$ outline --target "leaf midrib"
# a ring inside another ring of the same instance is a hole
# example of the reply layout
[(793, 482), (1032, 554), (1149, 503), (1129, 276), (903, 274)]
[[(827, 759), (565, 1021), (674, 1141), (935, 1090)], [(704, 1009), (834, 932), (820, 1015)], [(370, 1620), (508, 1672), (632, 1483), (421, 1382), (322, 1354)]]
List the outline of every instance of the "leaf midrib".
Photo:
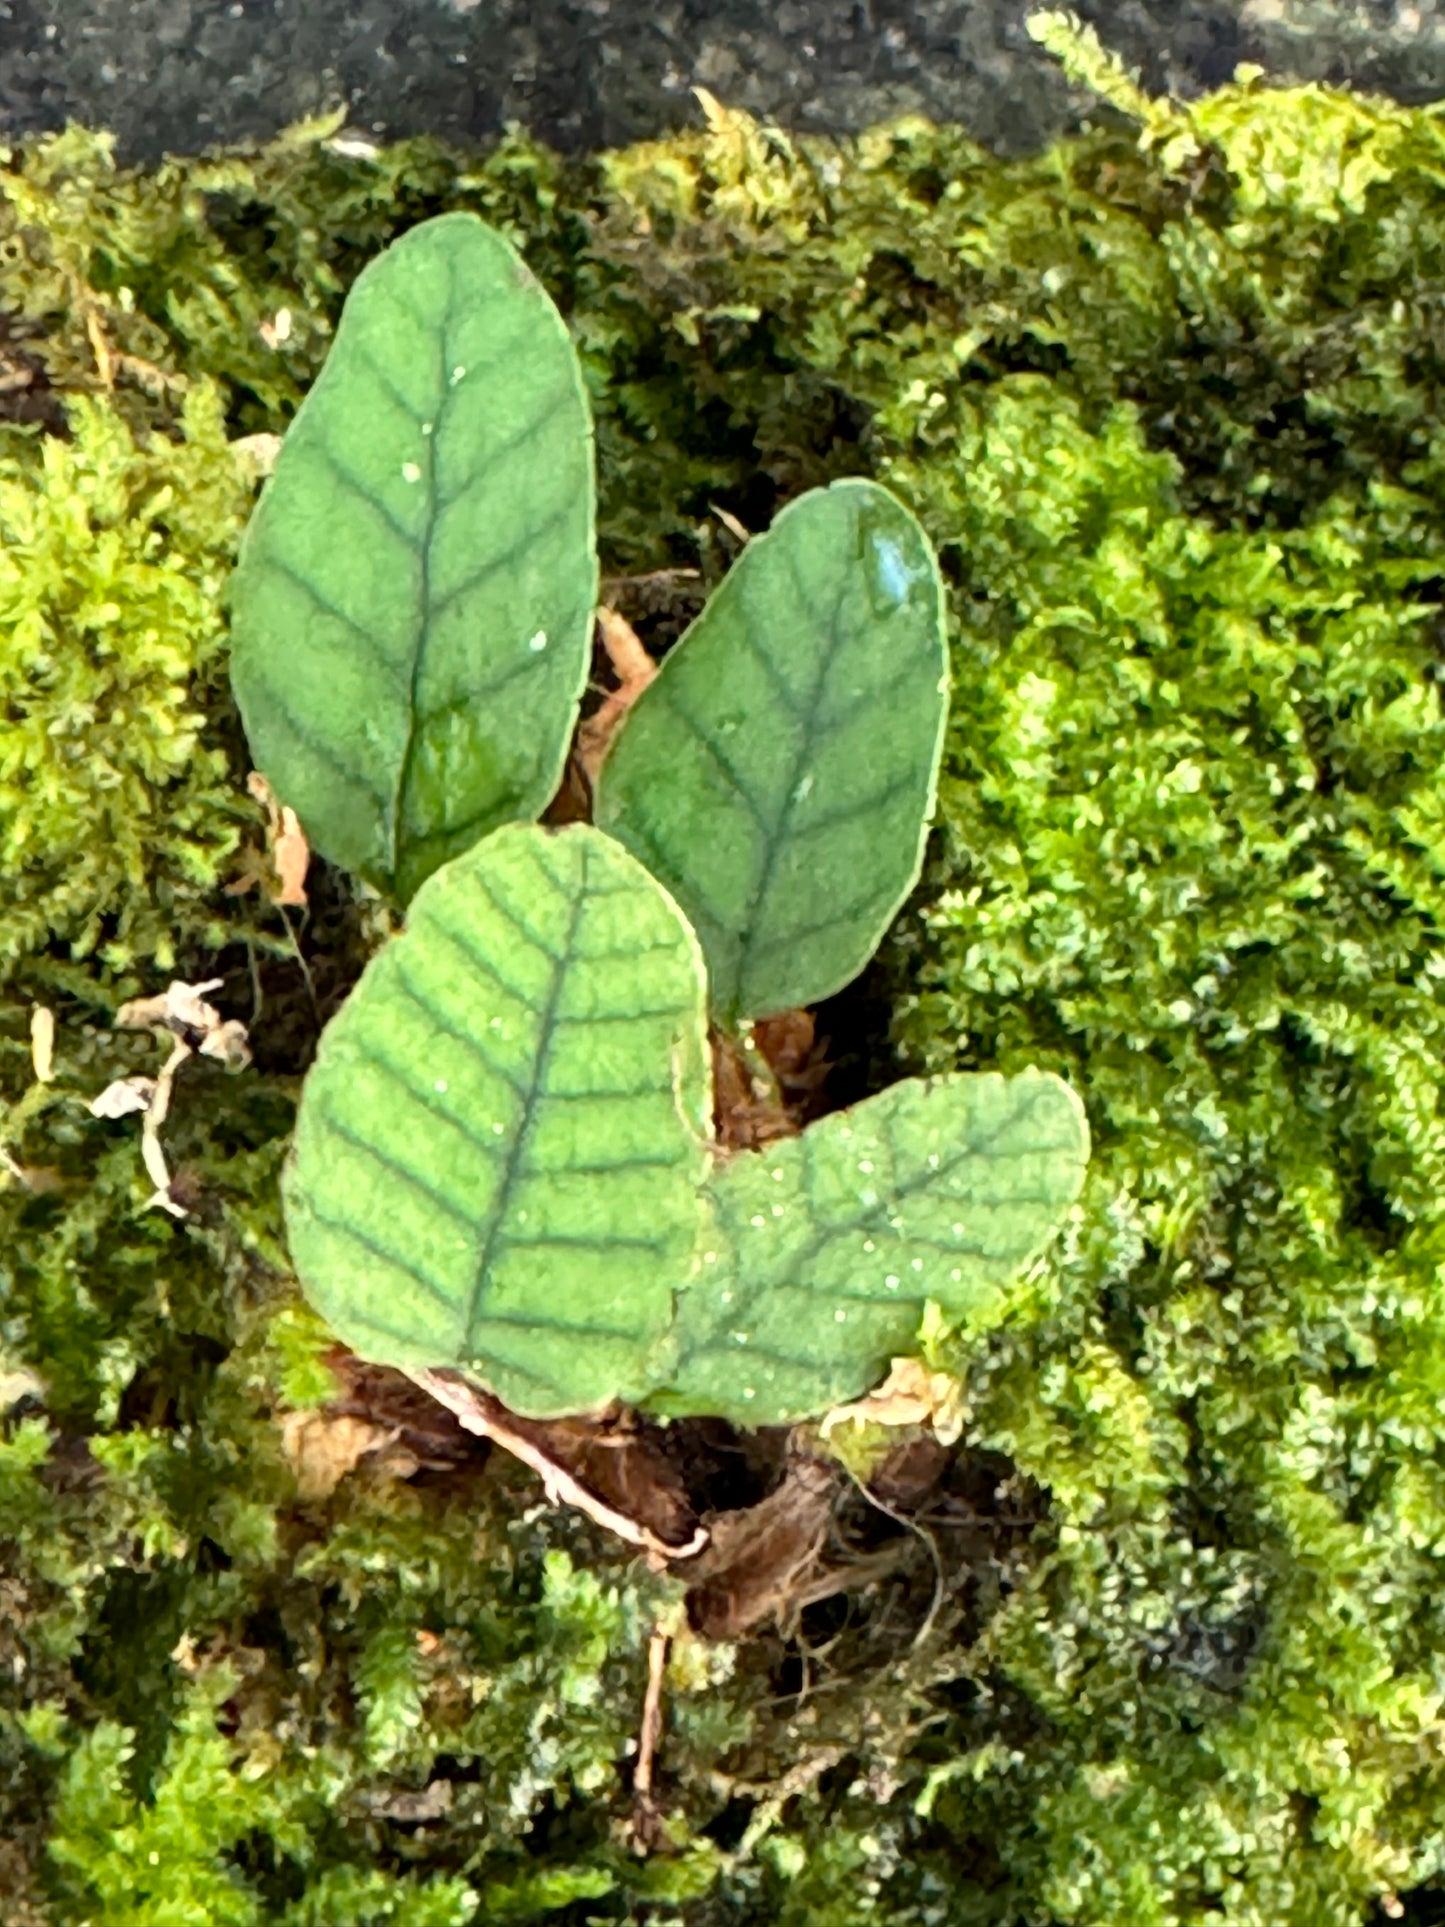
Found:
[[(817, 717), (821, 693), (826, 687), (844, 642), (840, 634), (842, 603), (848, 584), (847, 572), (840, 569), (826, 629), (826, 639), (809, 690), (797, 744), (789, 764), (789, 774), (781, 808), (765, 840), (762, 865), (754, 879), (738, 926), (737, 975), (730, 1016), (743, 1014), (743, 986), (751, 968), (758, 913), (764, 901), (799, 798), (798, 792), (807, 759), (815, 739), (807, 724)], [(803, 608), (811, 611), (813, 604), (800, 576), (794, 544), (787, 546), (784, 557)], [(752, 626), (746, 611), (741, 611), (746, 629)]]
[[(511, 1140), (497, 1189), (491, 1220), (480, 1241), (474, 1275), (468, 1291), (464, 1327), (464, 1342), (469, 1355), (477, 1354), (479, 1328), (485, 1321), (483, 1311), (484, 1288), (494, 1250), (503, 1239), (508, 1207), (522, 1171), (525, 1152), (529, 1146), (558, 1028), (556, 1014), (567, 972), (575, 956), (577, 935), (587, 897), (588, 852), (580, 852), (582, 871), (581, 887), (574, 891), (562, 949), (553, 955), (553, 968), (546, 999), (538, 1015), (540, 1046), (534, 1055), (532, 1075), (523, 1097), (523, 1117)], [(555, 888), (555, 879), (543, 869), (548, 884)]]
[(408, 683), (407, 739), (400, 763), (390, 812), (388, 872), (395, 879), (400, 868), (400, 831), (418, 733), (418, 709), (423, 650), (429, 623), (431, 551), (437, 528), (436, 448), (445, 415), (454, 398), (447, 384), (448, 352), (456, 292), (454, 253), (445, 253), (447, 300), (441, 327), (436, 332), (438, 406), (431, 433), (420, 436), (425, 448), (426, 534), (418, 547), (419, 587), (416, 621), (411, 641), (411, 668)]

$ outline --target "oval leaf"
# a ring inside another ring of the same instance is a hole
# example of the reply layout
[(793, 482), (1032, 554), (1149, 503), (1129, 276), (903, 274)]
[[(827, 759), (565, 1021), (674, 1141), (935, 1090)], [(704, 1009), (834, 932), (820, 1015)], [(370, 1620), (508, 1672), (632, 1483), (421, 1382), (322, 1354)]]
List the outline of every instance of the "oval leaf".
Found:
[(820, 1413), (877, 1385), (893, 1356), (913, 1350), (926, 1301), (937, 1301), (953, 1322), (976, 1330), (996, 1321), (1007, 1305), (1007, 1288), (1050, 1241), (1082, 1187), (1090, 1140), (1082, 1103), (1062, 1078), (1032, 1070), (1008, 1079), (997, 1073), (962, 1073), (927, 1082), (912, 1079), (813, 1124), (801, 1135), (737, 1157), (717, 1170), (708, 1187), (717, 1213), (713, 1255), (679, 1297), (674, 1358), (666, 1389), (648, 1402), (658, 1412), (719, 1415), (745, 1425), (779, 1424)]
[(384, 946), (325, 1033), (306, 1083), (282, 1188), (291, 1253), (306, 1295), (349, 1346), (384, 1363), (465, 1368), (521, 1414), (554, 1417), (641, 1394), (649, 1383), (647, 1358), (672, 1319), (674, 1287), (685, 1281), (696, 1248), (697, 1191), (707, 1167), (711, 1099), (702, 955), (676, 905), (625, 851), (589, 827), (508, 826), (447, 866), (418, 891), (405, 932)]
[(919, 874), (949, 706), (943, 587), (933, 551), (918, 521), (888, 490), (854, 478), (809, 493), (782, 510), (769, 533), (752, 541), (632, 708), (600, 774), (594, 820), (634, 851), (675, 896), (697, 931), (707, 957), (713, 1013), (725, 1024), (819, 1001), (847, 983), (865, 965)]
[(511, 244), (471, 214), (453, 212), (412, 228), (357, 276), (324, 368), (297, 413), (245, 534), (231, 587), (232, 683), (253, 758), (280, 799), (296, 811), (311, 847), (404, 905), (427, 875), (501, 823), (536, 817), (556, 791), (587, 672), (597, 577), (591, 422), (578, 362), (561, 316)]

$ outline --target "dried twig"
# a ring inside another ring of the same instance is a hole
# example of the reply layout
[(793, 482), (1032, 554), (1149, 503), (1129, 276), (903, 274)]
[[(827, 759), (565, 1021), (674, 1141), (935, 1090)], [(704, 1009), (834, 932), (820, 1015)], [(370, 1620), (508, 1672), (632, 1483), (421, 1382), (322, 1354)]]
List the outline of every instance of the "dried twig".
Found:
[(710, 510), (730, 533), (744, 546), (751, 540), (751, 533), (739, 519), (729, 511), (713, 503), (709, 503)]
[(653, 1762), (657, 1756), (657, 1743), (663, 1731), (663, 1676), (667, 1671), (667, 1656), (672, 1648), (672, 1638), (659, 1625), (647, 1642), (647, 1688), (642, 1705), (642, 1731), (638, 1737), (638, 1764), (632, 1775), (632, 1791), (636, 1795), (642, 1828), (653, 1812)]
[(88, 307), (86, 314), (86, 330), (92, 348), (101, 382), (107, 391), (114, 390), (114, 370), (113, 357), (105, 337), (98, 313), (93, 307)]
[(161, 396), (171, 389), (183, 395), (189, 386), (189, 379), (181, 374), (165, 370), (143, 358), (112, 347), (107, 340), (100, 310), (91, 303), (86, 303), (86, 329), (102, 385), (108, 392), (114, 392), (116, 371), (128, 373), (147, 389)]
[(148, 1174), (157, 1190), (147, 1204), (158, 1204), (173, 1215), (184, 1217), (187, 1211), (170, 1197), (170, 1177), (159, 1135), (160, 1127), (168, 1113), (175, 1071), (191, 1053), (189, 1046), (178, 1037), (157, 1081), (142, 1121), (142, 1156)]
[(640, 573), (603, 578), (600, 586), (602, 594), (610, 601), (615, 600), (617, 590), (645, 589), (658, 584), (671, 586), (674, 582), (699, 580), (701, 572), (695, 567), (669, 567)]
[(947, 1596), (948, 1580), (945, 1564), (936, 1539), (918, 1520), (891, 1507), (869, 1485), (849, 1471), (854, 1484), (865, 1499), (887, 1517), (914, 1533), (925, 1544), (934, 1568), (934, 1586), (929, 1610), (911, 1643), (910, 1651), (916, 1653), (925, 1645), (942, 1611)]
[(605, 1504), (535, 1444), (508, 1424), (506, 1408), (495, 1397), (461, 1380), (436, 1371), (404, 1369), (407, 1377), (454, 1413), (466, 1430), (489, 1439), (530, 1467), (541, 1478), (546, 1496), (552, 1504), (569, 1504), (624, 1539), (646, 1551), (656, 1570), (667, 1562), (693, 1557), (708, 1543), (709, 1533), (700, 1526), (685, 1545), (671, 1546), (641, 1524)]
[(53, 1077), (53, 1062), (55, 1031), (54, 1013), (47, 1007), (38, 1005), (31, 1010), (30, 1027), (32, 1064), (36, 1081), (47, 1084)]

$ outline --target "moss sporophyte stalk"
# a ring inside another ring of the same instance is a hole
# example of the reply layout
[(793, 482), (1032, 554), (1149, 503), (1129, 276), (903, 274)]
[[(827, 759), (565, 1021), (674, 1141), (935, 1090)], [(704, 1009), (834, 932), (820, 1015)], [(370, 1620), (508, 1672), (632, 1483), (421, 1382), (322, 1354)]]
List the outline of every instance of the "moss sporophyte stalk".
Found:
[(1088, 1153), (1082, 1105), (1056, 1075), (965, 1074), (900, 1084), (771, 1153), (723, 1157), (713, 1143), (708, 1018), (729, 1027), (823, 999), (858, 974), (918, 877), (949, 708), (944, 596), (935, 556), (916, 518), (884, 487), (854, 478), (803, 494), (744, 553), (629, 709), (594, 778), (596, 827), (534, 824), (557, 790), (588, 672), (596, 591), (591, 413), (566, 325), (509, 242), (469, 213), (413, 227), (357, 277), (325, 366), (290, 427), (244, 538), (230, 592), (233, 685), (255, 763), (318, 850), (391, 897), (407, 918), (327, 1029), (303, 1095), (283, 1188), (289, 1249), (305, 1292), (336, 1332), (363, 1355), (408, 1368), (459, 1367), (522, 1415), (553, 1418), (625, 1402), (670, 1415), (711, 1414), (758, 1425), (805, 1417), (867, 1390), (911, 1346), (929, 1301), (965, 1325), (988, 1323), (1078, 1194)]

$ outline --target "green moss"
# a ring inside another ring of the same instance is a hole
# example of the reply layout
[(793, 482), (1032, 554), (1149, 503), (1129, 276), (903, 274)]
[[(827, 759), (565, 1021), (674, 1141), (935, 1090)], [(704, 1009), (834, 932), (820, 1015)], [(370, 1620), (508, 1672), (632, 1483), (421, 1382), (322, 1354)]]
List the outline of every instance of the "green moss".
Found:
[[(21, 1927), (176, 1922), (686, 1921), (1358, 1927), (1381, 1897), (1445, 1877), (1441, 1237), (1441, 766), (1440, 117), (1318, 88), (1266, 91), (1251, 77), (1187, 108), (1144, 100), (1097, 52), (1049, 27), (1057, 51), (1115, 102), (1109, 127), (1014, 164), (915, 119), (834, 148), (717, 112), (703, 132), (574, 165), (511, 136), (483, 157), (410, 141), (369, 158), (329, 146), (335, 122), (297, 130), (261, 154), (117, 171), (104, 138), (76, 128), (11, 153), (0, 175), (0, 247), (70, 438), (6, 429), (0, 451), (1, 1143), (67, 1189), (0, 1191), (0, 1379), (42, 1389), (11, 1416), (0, 1461), (0, 1884)], [(278, 912), (223, 891), (261, 827), (224, 681), (224, 581), (252, 487), (223, 440), (281, 428), (318, 366), (351, 276), (401, 226), (459, 205), (509, 228), (570, 318), (595, 389), (604, 570), (725, 565), (710, 502), (758, 527), (800, 488), (856, 471), (885, 478), (922, 516), (950, 576), (956, 703), (931, 869), (868, 983), (894, 1018), (872, 1085), (912, 1068), (1052, 1066), (1085, 1095), (1096, 1149), (1082, 1213), (1007, 1332), (963, 1357), (969, 1436), (1045, 1490), (1044, 1520), (1017, 1559), (995, 1538), (917, 1653), (872, 1632), (867, 1602), (807, 1672), (779, 1640), (676, 1658), (660, 1770), (672, 1848), (642, 1859), (623, 1836), (651, 1618), (673, 1593), (492, 1465), (398, 1481), (363, 1465), (326, 1501), (301, 1499), (279, 1445), (278, 1411), (325, 1396), (324, 1342), (287, 1278), (275, 1184), (315, 1026), (308, 990), (333, 1009), (377, 935), (372, 907), (322, 868), (297, 958)], [(149, 1210), (134, 1130), (86, 1109), (110, 1078), (157, 1069), (152, 1040), (106, 1028), (120, 998), (160, 990), (171, 973), (226, 978), (224, 1014), (251, 1018), (254, 1067), (185, 1066), (165, 1142), (204, 1200), (183, 1223)], [(60, 1017), (54, 1081), (30, 1082), (28, 1019), (37, 1000)], [(434, 1780), (452, 1803), (425, 1823), (395, 1817)]]
[(7, 718), (0, 744), (0, 860), (7, 883), (0, 969), (62, 937), (78, 959), (96, 952), (119, 968), (141, 955), (170, 968), (178, 907), (210, 895), (241, 838), (224, 753), (201, 741), (206, 715), (193, 706), (192, 678), (205, 672), (224, 648), (218, 594), (247, 510), (249, 492), (227, 449), (218, 390), (206, 382), (185, 396), (180, 444), (157, 437), (139, 447), (123, 419), (90, 396), (76, 396), (69, 409), (73, 441), (12, 429), (0, 461), (0, 615), (6, 634), (0, 677)]

